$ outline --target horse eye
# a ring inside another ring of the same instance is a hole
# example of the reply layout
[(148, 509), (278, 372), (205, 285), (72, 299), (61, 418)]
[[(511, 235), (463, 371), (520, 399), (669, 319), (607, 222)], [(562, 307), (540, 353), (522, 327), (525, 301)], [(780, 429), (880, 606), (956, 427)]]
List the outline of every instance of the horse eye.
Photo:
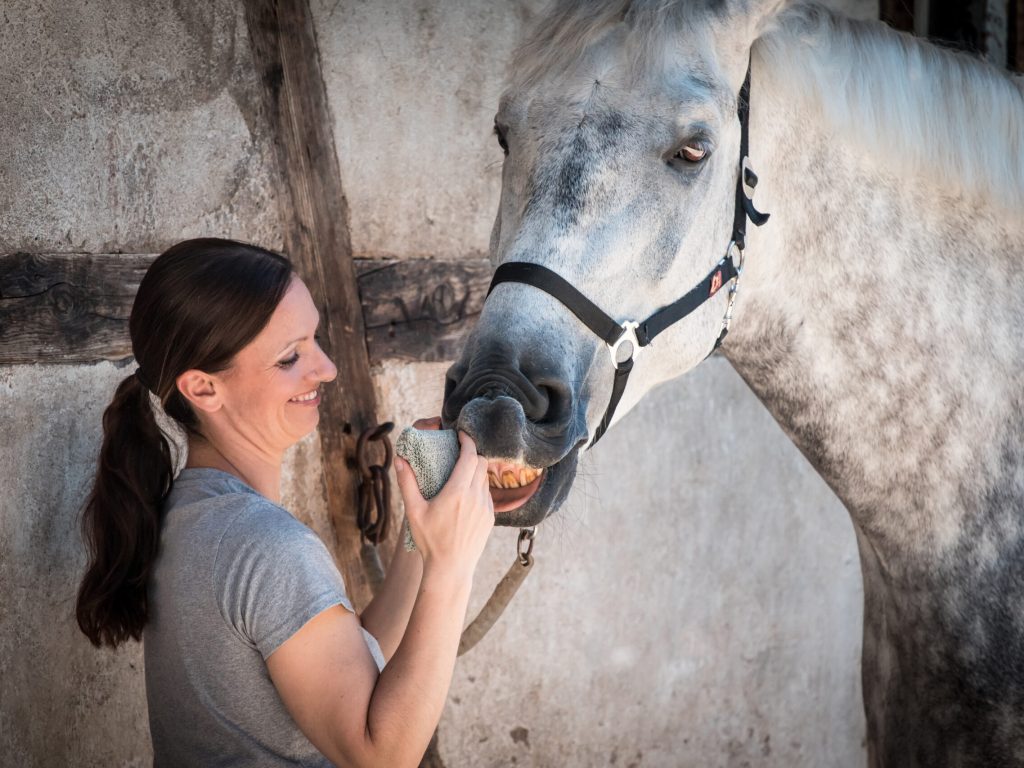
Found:
[(707, 156), (707, 149), (704, 145), (697, 143), (691, 143), (683, 146), (672, 158), (677, 159), (693, 164), (701, 162)]
[(506, 156), (509, 154), (509, 149), (505, 134), (505, 132), (502, 127), (495, 123), (494, 128), (494, 132), (497, 138), (499, 145)]

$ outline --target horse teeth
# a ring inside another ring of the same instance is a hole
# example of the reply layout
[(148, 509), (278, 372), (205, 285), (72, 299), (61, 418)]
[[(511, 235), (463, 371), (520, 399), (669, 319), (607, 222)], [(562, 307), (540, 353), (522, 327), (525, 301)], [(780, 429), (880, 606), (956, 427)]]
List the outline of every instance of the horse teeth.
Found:
[(520, 486), (526, 486), (533, 482), (540, 474), (540, 470), (532, 468), (525, 468), (520, 471), (519, 476)]
[(526, 486), (532, 483), (542, 474), (543, 470), (531, 467), (518, 467), (501, 470), (494, 468), (489, 468), (487, 473), (489, 486), (493, 488), (514, 489)]

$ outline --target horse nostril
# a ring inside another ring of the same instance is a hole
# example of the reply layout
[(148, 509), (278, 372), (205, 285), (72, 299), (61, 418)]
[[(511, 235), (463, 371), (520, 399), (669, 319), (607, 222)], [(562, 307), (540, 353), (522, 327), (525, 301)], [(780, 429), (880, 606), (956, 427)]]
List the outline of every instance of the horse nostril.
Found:
[(531, 416), (531, 422), (547, 424), (561, 423), (566, 419), (571, 399), (567, 388), (561, 381), (546, 379), (534, 382), (534, 386), (539, 395), (537, 413)]
[(548, 388), (534, 384), (528, 390), (524, 391), (521, 397), (519, 398), (523, 406), (525, 415), (530, 422), (535, 423), (540, 423), (546, 420), (550, 410), (550, 404), (551, 400)]
[[(484, 348), (470, 364), (457, 363), (451, 366), (446, 373), (442, 411), (442, 423), (452, 425), (462, 420), (462, 412), (471, 403), (477, 401), (494, 401), (504, 397), (518, 402), (526, 423), (535, 425), (549, 431), (562, 430), (570, 419), (573, 399), (571, 389), (559, 364), (553, 361), (534, 358), (526, 361), (518, 360), (514, 349), (505, 345)], [(476, 407), (483, 407), (481, 402)]]

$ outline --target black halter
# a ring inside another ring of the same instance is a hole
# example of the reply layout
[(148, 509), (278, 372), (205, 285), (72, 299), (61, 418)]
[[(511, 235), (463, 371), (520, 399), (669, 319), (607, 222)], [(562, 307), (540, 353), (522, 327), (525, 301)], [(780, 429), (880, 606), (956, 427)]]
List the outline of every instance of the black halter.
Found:
[[(739, 95), (737, 110), (741, 128), (740, 163), (737, 181), (733, 235), (726, 254), (698, 284), (677, 301), (660, 309), (642, 322), (629, 321), (619, 324), (558, 274), (540, 265), (526, 262), (508, 262), (500, 265), (495, 272), (488, 290), (488, 297), (497, 285), (506, 282), (524, 283), (543, 290), (557, 299), (609, 346), (615, 371), (612, 395), (607, 410), (588, 448), (596, 444), (608, 428), (633, 366), (633, 358), (638, 348), (647, 346), (660, 333), (692, 312), (716, 294), (723, 285), (732, 282), (730, 302), (721, 332), (709, 354), (719, 348), (727, 333), (738, 279), (742, 269), (742, 252), (745, 246), (746, 223), (748, 218), (757, 226), (763, 225), (770, 216), (755, 210), (751, 197), (758, 180), (750, 166), (748, 155), (749, 130), (748, 125), (750, 81), (750, 64)], [(622, 361), (617, 358), (620, 346), (629, 343), (628, 357)]]

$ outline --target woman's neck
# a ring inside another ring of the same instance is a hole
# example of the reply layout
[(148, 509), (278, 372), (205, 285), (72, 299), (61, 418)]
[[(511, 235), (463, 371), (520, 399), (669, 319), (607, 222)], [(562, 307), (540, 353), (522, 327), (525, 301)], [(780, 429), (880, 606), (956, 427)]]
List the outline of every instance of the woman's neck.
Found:
[(220, 441), (216, 443), (199, 436), (190, 436), (188, 440), (188, 456), (185, 467), (207, 467), (217, 469), (233, 475), (247, 484), (268, 499), (276, 503), (280, 502), (280, 489), (282, 456), (272, 456), (234, 446), (229, 442)]

